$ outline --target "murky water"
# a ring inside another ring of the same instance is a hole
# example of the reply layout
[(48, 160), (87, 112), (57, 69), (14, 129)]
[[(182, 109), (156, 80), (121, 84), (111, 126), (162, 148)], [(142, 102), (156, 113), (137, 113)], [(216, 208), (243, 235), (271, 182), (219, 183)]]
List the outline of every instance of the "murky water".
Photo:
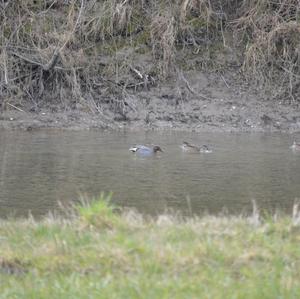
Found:
[[(56, 208), (59, 201), (63, 203), (77, 199), (81, 196), (96, 196), (102, 191), (113, 191), (113, 201), (123, 206), (136, 208), (143, 213), (157, 214), (171, 208), (186, 213), (190, 211), (197, 214), (206, 213), (218, 213), (224, 209), (233, 214), (249, 211), (251, 207), (251, 200), (255, 199), (259, 207), (266, 209), (271, 212), (278, 208), (290, 213), (295, 198), (300, 198), (300, 153), (294, 153), (288, 148), (294, 138), (290, 135), (246, 134), (232, 134), (160, 133), (155, 132), (145, 133), (72, 132), (48, 131), (26, 132), (0, 131), (0, 216), (15, 215), (27, 215), (29, 211), (34, 215), (42, 215)], [(137, 143), (153, 143), (161, 145), (165, 152), (154, 158), (139, 158), (128, 151), (129, 146)], [(179, 146), (184, 139), (199, 144), (210, 144), (214, 151), (210, 154), (183, 154)]]

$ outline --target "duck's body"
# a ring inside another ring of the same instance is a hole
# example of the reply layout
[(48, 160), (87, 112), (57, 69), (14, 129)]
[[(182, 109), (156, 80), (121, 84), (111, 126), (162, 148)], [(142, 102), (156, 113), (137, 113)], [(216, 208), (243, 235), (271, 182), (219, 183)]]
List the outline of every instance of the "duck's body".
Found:
[(150, 147), (142, 145), (137, 145), (130, 148), (129, 149), (130, 151), (137, 154), (141, 156), (152, 156), (158, 153), (159, 152), (163, 152), (163, 151), (160, 147), (156, 145), (152, 147)]
[(206, 145), (198, 146), (184, 141), (181, 146), (181, 147), (184, 152), (193, 153), (210, 153), (213, 151)]
[(294, 141), (291, 147), (290, 146), (291, 149), (296, 151), (300, 151), (300, 144), (298, 143), (294, 140)]

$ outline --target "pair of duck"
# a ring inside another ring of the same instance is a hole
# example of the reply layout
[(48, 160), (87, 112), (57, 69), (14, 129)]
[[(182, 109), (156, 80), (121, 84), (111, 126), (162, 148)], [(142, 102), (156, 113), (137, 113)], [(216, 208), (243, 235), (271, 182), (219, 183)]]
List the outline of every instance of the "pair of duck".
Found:
[[(163, 151), (160, 146), (156, 145), (150, 147), (142, 145), (138, 145), (131, 147), (129, 150), (142, 156), (150, 156), (154, 155), (159, 152), (163, 152)], [(210, 153), (213, 151), (206, 145), (198, 146), (184, 141), (181, 146), (183, 152), (194, 153)], [(289, 147), (294, 151), (300, 151), (300, 144), (295, 141), (294, 141), (292, 145)]]
[[(130, 151), (138, 154), (144, 156), (151, 156), (163, 151), (160, 146), (156, 145), (150, 147), (142, 145), (138, 145), (134, 146), (129, 149)], [(198, 146), (184, 141), (181, 146), (181, 150), (182, 148), (183, 152), (196, 153), (210, 153), (213, 151), (206, 145)]]

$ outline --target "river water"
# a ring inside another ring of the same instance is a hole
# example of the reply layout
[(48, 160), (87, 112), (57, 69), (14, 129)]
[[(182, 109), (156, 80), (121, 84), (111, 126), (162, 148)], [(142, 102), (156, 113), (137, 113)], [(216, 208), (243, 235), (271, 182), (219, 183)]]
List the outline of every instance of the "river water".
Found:
[[(113, 202), (126, 207), (133, 207), (143, 213), (155, 215), (170, 210), (180, 211), (184, 214), (188, 213), (199, 214), (207, 213), (216, 214), (225, 211), (230, 214), (248, 213), (251, 209), (251, 200), (255, 200), (260, 208), (272, 213), (277, 209), (290, 213), (295, 199), (300, 197), (300, 153), (294, 152), (289, 148), (293, 140), (293, 136), (286, 134), (248, 134), (157, 132), (140, 132), (58, 131), (27, 131), (0, 131), (0, 217), (13, 216), (26, 216), (29, 212), (37, 217), (57, 209), (59, 202), (65, 204), (83, 197), (91, 198), (103, 192), (113, 191)], [(137, 157), (127, 150), (132, 144), (160, 144), (164, 152), (155, 157), (145, 158)], [(183, 140), (199, 144), (210, 144), (214, 151), (209, 154), (187, 154), (181, 152), (180, 145)]]

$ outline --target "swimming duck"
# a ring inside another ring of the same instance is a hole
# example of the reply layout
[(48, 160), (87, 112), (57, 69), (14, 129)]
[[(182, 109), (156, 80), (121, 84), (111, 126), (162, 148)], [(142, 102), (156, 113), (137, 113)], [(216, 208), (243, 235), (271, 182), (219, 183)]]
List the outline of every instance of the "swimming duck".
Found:
[(128, 149), (132, 152), (142, 156), (152, 156), (156, 154), (158, 152), (163, 152), (163, 151), (160, 146), (156, 145), (155, 145), (151, 147), (146, 146), (142, 145), (137, 145), (130, 148)]
[(193, 144), (187, 143), (189, 142), (184, 141), (181, 146), (181, 147), (184, 152), (195, 153), (210, 153), (213, 151), (206, 145), (198, 146)]
[(293, 150), (300, 151), (300, 144), (298, 143), (294, 140), (293, 144), (291, 144), (293, 145), (289, 147)]

